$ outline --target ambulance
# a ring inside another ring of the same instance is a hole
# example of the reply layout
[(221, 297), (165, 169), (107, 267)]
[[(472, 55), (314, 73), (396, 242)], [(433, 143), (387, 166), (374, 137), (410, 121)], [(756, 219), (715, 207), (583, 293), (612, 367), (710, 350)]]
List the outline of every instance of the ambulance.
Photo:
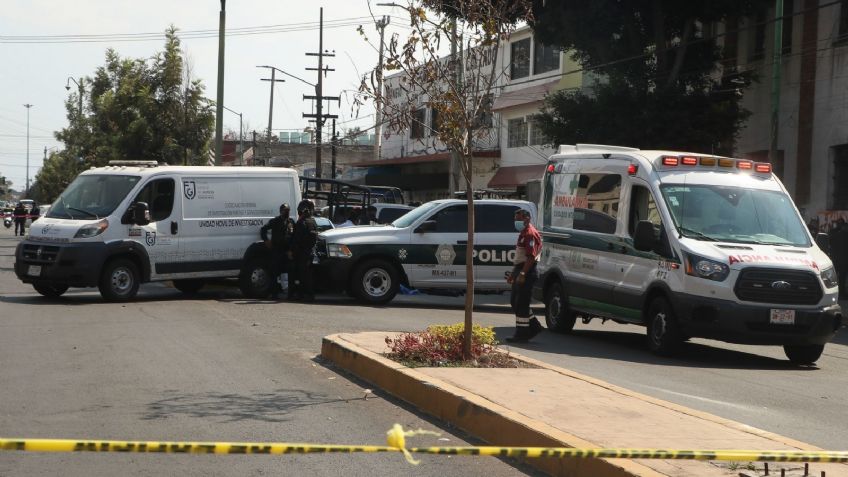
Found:
[(555, 331), (570, 332), (579, 317), (586, 324), (593, 318), (646, 326), (648, 348), (660, 355), (674, 354), (689, 337), (700, 337), (736, 343), (782, 346), (790, 361), (804, 365), (815, 363), (842, 323), (836, 276), (832, 262), (819, 245), (826, 247), (826, 236), (812, 237), (790, 196), (768, 163), (703, 154), (596, 145), (566, 145), (548, 159), (542, 182), (542, 193), (537, 224), (544, 242), (535, 296), (544, 302), (547, 326)]
[(243, 277), (249, 249), (254, 248), (262, 225), (278, 214), (280, 203), (296, 204), (301, 200), (296, 170), (280, 168), (199, 167), (159, 165), (154, 161), (112, 161), (108, 167), (93, 168), (80, 174), (55, 201), (47, 214), (33, 224), (24, 240), (16, 248), (15, 273), (24, 283), (32, 284), (36, 291), (48, 297), (58, 297), (71, 287), (97, 287), (104, 298), (111, 301), (127, 301), (135, 297), (141, 283), (172, 280), (176, 288), (186, 293), (196, 293), (208, 278)]

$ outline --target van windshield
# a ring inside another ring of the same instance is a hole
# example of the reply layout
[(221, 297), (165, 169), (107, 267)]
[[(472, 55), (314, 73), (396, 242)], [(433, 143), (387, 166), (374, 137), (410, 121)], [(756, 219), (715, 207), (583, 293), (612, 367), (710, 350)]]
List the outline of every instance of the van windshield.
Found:
[(116, 175), (81, 175), (76, 178), (54, 202), (46, 217), (51, 218), (66, 218), (80, 220), (96, 220), (110, 215), (124, 199), (140, 180), (140, 176)]
[(428, 202), (410, 211), (390, 224), (393, 226), (399, 228), (404, 228), (408, 227), (417, 221), (421, 217), (431, 212), (431, 211), (439, 206), (439, 202)]
[(807, 247), (811, 245), (806, 229), (797, 214), (791, 199), (784, 192), (750, 189), (728, 186), (667, 184), (661, 187), (663, 197), (670, 211), (675, 225), (682, 235), (698, 240)]

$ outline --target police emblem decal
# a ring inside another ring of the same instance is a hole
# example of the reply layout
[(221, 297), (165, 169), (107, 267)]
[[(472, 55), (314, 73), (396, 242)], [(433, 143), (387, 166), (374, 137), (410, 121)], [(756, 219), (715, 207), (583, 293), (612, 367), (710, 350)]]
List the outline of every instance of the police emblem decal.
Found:
[(443, 244), (438, 246), (435, 253), (437, 262), (440, 265), (453, 265), (456, 255), (455, 251), (453, 246), (449, 244)]
[(195, 181), (183, 181), (184, 195), (186, 199), (191, 200), (196, 197), (196, 185)]
[(398, 256), (399, 260), (404, 261), (407, 259), (408, 255), (408, 253), (406, 249), (400, 249), (398, 253)]
[(148, 246), (154, 246), (156, 242), (156, 232), (145, 232), (145, 240)]

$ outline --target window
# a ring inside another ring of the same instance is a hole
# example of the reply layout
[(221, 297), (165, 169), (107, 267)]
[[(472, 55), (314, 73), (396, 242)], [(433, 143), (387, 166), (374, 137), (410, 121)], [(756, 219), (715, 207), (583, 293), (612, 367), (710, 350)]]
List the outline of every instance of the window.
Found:
[(508, 120), (507, 124), (508, 144), (508, 148), (522, 147), (527, 145), (528, 141), (528, 128), (526, 119), (522, 117), (523, 118), (512, 119)]
[(520, 207), (513, 205), (475, 205), (475, 233), (505, 233), (516, 232), (514, 222), (514, 217), (515, 211)]
[(493, 96), (491, 93), (485, 95), (481, 101), (478, 111), (477, 118), (478, 126), (482, 128), (489, 128), (492, 126), (493, 114), (492, 110), (493, 104)]
[(655, 231), (659, 231), (662, 224), (662, 221), (655, 201), (649, 189), (642, 186), (634, 186), (632, 189), (628, 225), (628, 231), (631, 237), (635, 235), (636, 224), (641, 221), (646, 220), (652, 223), (655, 227)]
[(444, 209), (436, 213), (430, 220), (436, 220), (436, 228), (435, 232), (444, 233), (467, 233), (467, 206), (463, 205), (461, 206), (452, 206)]
[(833, 146), (834, 169), (832, 189), (832, 205), (829, 209), (838, 210), (843, 210), (848, 209), (848, 144)]
[(784, 0), (783, 9), (782, 34), (782, 54), (790, 54), (792, 49), (793, 24), (794, 22), (794, 0)]
[(840, 5), (839, 25), (838, 38), (841, 41), (848, 40), (848, 0), (841, 0)]
[(575, 207), (574, 211), (573, 228), (581, 230), (610, 234), (615, 233), (620, 197), (621, 183), (621, 176), (616, 174), (584, 174), (579, 177), (577, 195), (585, 197), (584, 203), (585, 208)]
[(415, 110), (413, 113), (410, 135), (410, 139), (420, 139), (424, 138), (425, 114), (426, 112), (424, 108)]
[(440, 125), (440, 112), (436, 109), (431, 109), (430, 123), (430, 127), (432, 135), (436, 135), (439, 129)]
[(542, 130), (540, 121), (539, 121), (538, 117), (532, 117), (529, 124), (530, 128), (530, 140), (529, 144), (536, 146), (550, 143), (548, 139), (544, 134)]
[(523, 78), (530, 76), (530, 58), (531, 38), (521, 40), (511, 43), (510, 57), (511, 61), (510, 70), (511, 79)]
[(725, 23), (725, 32), (723, 48), (723, 58), (726, 60), (725, 65), (730, 68), (736, 65), (738, 58), (738, 37), (739, 21), (736, 16), (729, 17)]
[(753, 46), (750, 57), (751, 62), (763, 59), (765, 54), (766, 17), (766, 10), (763, 9), (753, 17), (753, 25), (751, 25), (753, 32)]
[(133, 202), (144, 202), (148, 204), (152, 222), (160, 221), (169, 218), (172, 212), (174, 199), (174, 193), (175, 187), (173, 178), (153, 180), (144, 186)]
[(383, 224), (391, 223), (402, 216), (406, 214), (411, 209), (401, 208), (384, 208), (379, 213), (377, 222)]
[(110, 175), (97, 175), (90, 174), (78, 176), (66, 189), (55, 202), (46, 216), (52, 218), (67, 218), (79, 220), (95, 220), (110, 215), (136, 185), (140, 178), (136, 176)]
[(535, 42), (533, 69), (533, 74), (536, 75), (556, 70), (558, 70), (560, 66), (560, 49), (556, 47), (544, 45), (538, 42)]

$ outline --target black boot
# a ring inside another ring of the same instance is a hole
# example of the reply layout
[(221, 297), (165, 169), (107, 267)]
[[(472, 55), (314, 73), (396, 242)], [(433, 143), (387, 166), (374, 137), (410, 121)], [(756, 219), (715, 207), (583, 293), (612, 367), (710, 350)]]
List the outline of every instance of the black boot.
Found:
[(507, 337), (505, 340), (510, 343), (526, 343), (530, 338), (530, 328), (526, 327), (516, 327), (515, 334), (511, 337)]
[(544, 328), (535, 316), (531, 318), (529, 325), (529, 333), (528, 340), (532, 338), (544, 330)]

